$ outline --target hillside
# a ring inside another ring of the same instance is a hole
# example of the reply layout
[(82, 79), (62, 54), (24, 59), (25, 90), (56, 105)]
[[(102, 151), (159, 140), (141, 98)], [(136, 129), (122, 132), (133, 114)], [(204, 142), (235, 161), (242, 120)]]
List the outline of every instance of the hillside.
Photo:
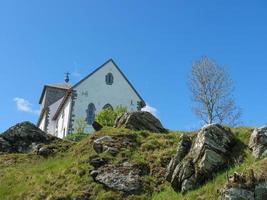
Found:
[[(183, 195), (174, 191), (169, 183), (165, 180), (166, 168), (171, 158), (176, 152), (177, 144), (182, 133), (188, 134), (194, 138), (196, 134), (176, 131), (170, 131), (166, 133), (154, 133), (146, 131), (135, 131), (127, 129), (104, 128), (96, 133), (85, 138), (78, 143), (56, 140), (45, 146), (56, 149), (55, 153), (46, 157), (33, 153), (16, 153), (0, 155), (0, 199), (152, 199), (156, 200), (175, 199), (216, 199), (220, 196), (218, 190), (222, 189), (226, 182), (226, 175), (235, 172), (244, 172), (252, 168), (259, 174), (267, 170), (267, 159), (259, 160), (254, 160), (248, 147), (249, 138), (252, 132), (252, 128), (240, 127), (231, 130), (240, 143), (236, 147), (235, 151), (245, 152), (243, 161), (237, 161), (229, 169), (217, 174), (214, 179), (197, 189), (189, 192)], [(109, 189), (102, 184), (95, 182), (91, 173), (94, 168), (91, 161), (95, 158), (102, 158), (110, 164), (120, 168), (121, 164), (127, 161), (140, 168), (143, 173), (141, 179), (143, 183), (142, 189), (132, 192), (119, 192), (113, 189)], [(97, 153), (93, 147), (93, 141), (102, 136), (109, 136), (117, 138), (113, 144), (120, 150), (114, 154), (110, 152)], [(126, 137), (134, 139), (125, 146), (121, 139)]]

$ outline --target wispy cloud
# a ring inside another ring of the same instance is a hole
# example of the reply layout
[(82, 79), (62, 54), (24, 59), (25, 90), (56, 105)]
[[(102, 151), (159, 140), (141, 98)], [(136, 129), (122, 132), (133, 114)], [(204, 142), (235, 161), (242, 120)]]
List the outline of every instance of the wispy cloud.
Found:
[(39, 115), (39, 110), (37, 110), (33, 109), (33, 105), (27, 100), (23, 98), (17, 97), (16, 97), (12, 100), (15, 101), (18, 112), (19, 111), (31, 114)]
[(149, 112), (155, 116), (159, 115), (158, 114), (158, 110), (154, 107), (153, 107), (148, 104), (143, 108), (142, 107), (142, 111), (146, 111)]
[(80, 72), (78, 63), (75, 61), (73, 62), (74, 68), (74, 69), (71, 73), (72, 76), (76, 78), (80, 78), (82, 75)]

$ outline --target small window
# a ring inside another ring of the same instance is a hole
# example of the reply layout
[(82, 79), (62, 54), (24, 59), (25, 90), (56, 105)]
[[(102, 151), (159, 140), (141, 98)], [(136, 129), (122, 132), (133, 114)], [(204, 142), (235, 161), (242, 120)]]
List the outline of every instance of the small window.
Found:
[(108, 73), (105, 78), (106, 78), (106, 84), (108, 85), (112, 85), (113, 83), (114, 77), (113, 79), (113, 74), (112, 73)]
[(88, 106), (88, 108), (86, 112), (87, 112), (87, 121), (88, 125), (92, 125), (95, 118), (95, 113), (96, 109), (94, 104), (92, 103), (91, 102)]

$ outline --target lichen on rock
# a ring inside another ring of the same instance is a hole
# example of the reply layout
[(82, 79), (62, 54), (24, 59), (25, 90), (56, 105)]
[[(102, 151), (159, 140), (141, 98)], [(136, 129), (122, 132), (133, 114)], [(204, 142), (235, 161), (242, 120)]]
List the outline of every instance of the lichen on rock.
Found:
[(214, 176), (219, 171), (227, 166), (231, 157), (231, 150), (236, 142), (234, 136), (230, 130), (218, 124), (212, 124), (203, 127), (197, 135), (195, 140), (191, 146), (191, 138), (185, 135), (181, 137), (176, 154), (171, 161), (167, 169), (166, 179), (170, 182), (174, 190), (184, 193), (188, 191), (198, 187), (206, 182)]
[(142, 111), (138, 111), (134, 112), (131, 112), (125, 113), (117, 117), (117, 118), (115, 121), (115, 128), (125, 128), (133, 130), (147, 130), (149, 131), (158, 133), (167, 131), (162, 125), (160, 121), (154, 116), (151, 113)]
[(44, 132), (30, 122), (21, 122), (23, 123), (19, 123), (14, 126), (10, 128), (0, 135), (0, 152), (5, 153), (27, 153), (31, 152), (36, 149), (37, 144), (48, 144), (56, 140), (61, 140), (57, 138)]
[(256, 128), (251, 135), (249, 143), (249, 147), (252, 151), (253, 156), (256, 158), (262, 158), (266, 156), (267, 154), (267, 125), (260, 128)]

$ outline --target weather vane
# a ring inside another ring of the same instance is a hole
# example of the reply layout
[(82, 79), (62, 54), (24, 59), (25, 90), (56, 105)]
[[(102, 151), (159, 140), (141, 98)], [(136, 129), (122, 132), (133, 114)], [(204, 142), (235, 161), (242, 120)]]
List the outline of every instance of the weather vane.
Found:
[(68, 72), (66, 72), (65, 75), (65, 79), (64, 79), (67, 84), (69, 81), (69, 77), (70, 73)]

